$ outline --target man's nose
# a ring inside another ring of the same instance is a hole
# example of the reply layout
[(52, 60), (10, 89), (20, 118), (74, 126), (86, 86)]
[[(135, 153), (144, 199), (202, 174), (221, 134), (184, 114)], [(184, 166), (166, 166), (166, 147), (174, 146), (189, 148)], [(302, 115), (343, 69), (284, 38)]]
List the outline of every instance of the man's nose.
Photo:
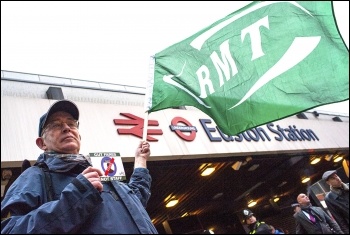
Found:
[(62, 124), (61, 129), (66, 130), (64, 131), (69, 130), (72, 128), (66, 123), (65, 122), (61, 123), (61, 126)]

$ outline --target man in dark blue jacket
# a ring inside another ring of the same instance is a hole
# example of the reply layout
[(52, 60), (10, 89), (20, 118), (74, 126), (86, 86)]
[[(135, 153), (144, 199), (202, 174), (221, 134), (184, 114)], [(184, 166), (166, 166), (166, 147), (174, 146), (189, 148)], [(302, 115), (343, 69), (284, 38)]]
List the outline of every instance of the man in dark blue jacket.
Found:
[(337, 170), (332, 170), (324, 172), (322, 178), (330, 187), (330, 192), (327, 193), (325, 197), (325, 202), (327, 207), (338, 224), (344, 233), (345, 234), (349, 234), (349, 183), (344, 183), (337, 174)]
[(142, 140), (137, 147), (135, 156), (134, 171), (128, 183), (124, 183), (117, 181), (101, 181), (102, 173), (100, 169), (93, 167), (89, 158), (79, 153), (81, 140), (78, 128), (79, 112), (77, 106), (69, 100), (62, 100), (53, 104), (41, 118), (39, 124), (39, 136), (36, 140), (37, 146), (44, 151), (38, 158), (34, 165), (23, 172), (11, 186), (1, 204), (1, 233), (37, 234), (50, 233), (74, 233), (103, 234), (107, 233), (136, 234), (146, 234), (157, 233), (145, 208), (150, 197), (151, 177), (146, 167), (146, 163), (150, 155), (150, 147), (148, 142)]

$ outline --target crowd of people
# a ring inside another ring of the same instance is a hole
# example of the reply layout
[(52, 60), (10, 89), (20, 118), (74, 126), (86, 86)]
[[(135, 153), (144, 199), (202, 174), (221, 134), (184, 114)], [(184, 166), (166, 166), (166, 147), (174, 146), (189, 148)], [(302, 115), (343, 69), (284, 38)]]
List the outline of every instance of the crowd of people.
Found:
[[(337, 170), (332, 170), (324, 172), (322, 178), (330, 187), (330, 191), (325, 194), (325, 202), (327, 206), (327, 210), (321, 207), (315, 206), (312, 205), (308, 196), (301, 192), (297, 197), (297, 203), (293, 203), (291, 206), (294, 212), (293, 216), (296, 224), (295, 233), (298, 234), (349, 234), (349, 183), (344, 183), (337, 174)], [(274, 227), (273, 225), (265, 223), (264, 221), (258, 220), (252, 211), (248, 209), (243, 209), (243, 215), (246, 223), (249, 230), (249, 234), (282, 234), (286, 233), (283, 229)]]

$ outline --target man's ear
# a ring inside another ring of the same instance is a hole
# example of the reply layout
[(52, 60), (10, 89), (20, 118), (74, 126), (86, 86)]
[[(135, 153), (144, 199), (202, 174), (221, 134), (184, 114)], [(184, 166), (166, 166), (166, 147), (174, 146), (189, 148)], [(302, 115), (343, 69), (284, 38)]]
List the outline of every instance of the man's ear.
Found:
[(46, 145), (45, 144), (42, 137), (38, 137), (36, 140), (36, 144), (40, 149), (45, 150)]
[(81, 135), (79, 133), (79, 137), (81, 141)]

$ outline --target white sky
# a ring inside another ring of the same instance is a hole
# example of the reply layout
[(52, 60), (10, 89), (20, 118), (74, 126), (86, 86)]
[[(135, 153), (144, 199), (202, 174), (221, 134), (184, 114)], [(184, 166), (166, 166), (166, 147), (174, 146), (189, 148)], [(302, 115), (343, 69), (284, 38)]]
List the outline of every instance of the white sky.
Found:
[[(43, 2), (31, 1), (1, 1), (1, 70), (6, 70), (87, 80), (139, 86), (145, 87), (148, 75), (150, 56), (188, 37), (247, 4), (251, 1), (183, 1), (179, 2), (169, 1), (146, 2), (94, 1), (90, 2), (84, 1), (47, 1)], [(334, 5), (338, 25), (344, 40), (349, 48), (349, 1), (340, 2), (336, 1)], [(317, 110), (349, 115), (349, 101), (319, 107)]]

